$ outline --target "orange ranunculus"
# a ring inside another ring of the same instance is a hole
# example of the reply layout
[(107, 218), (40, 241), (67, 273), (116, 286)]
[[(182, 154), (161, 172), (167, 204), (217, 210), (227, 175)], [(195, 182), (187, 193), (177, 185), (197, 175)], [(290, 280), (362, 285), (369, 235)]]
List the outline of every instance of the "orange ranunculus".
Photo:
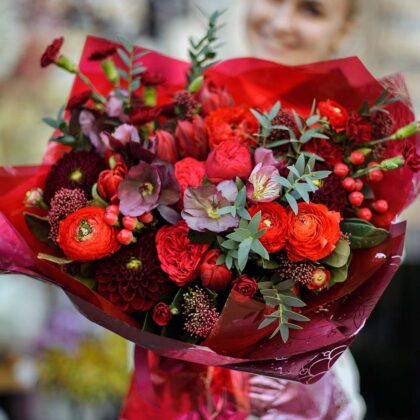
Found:
[(281, 205), (275, 202), (268, 202), (266, 203), (262, 203), (256, 204), (249, 208), (250, 215), (253, 216), (259, 211), (261, 211), (261, 219), (259, 227), (259, 230), (265, 229), (266, 231), (260, 240), (263, 245), (269, 253), (279, 252), (286, 244), (286, 239), (288, 220), (287, 213)]
[(290, 210), (288, 218), (288, 228), (286, 248), (289, 259), (293, 261), (305, 261), (303, 260), (317, 261), (331, 254), (335, 248), (336, 244), (340, 238), (340, 213), (333, 211), (329, 211), (328, 208), (321, 204), (305, 203), (299, 203), (299, 213), (296, 215)]
[(213, 148), (222, 143), (229, 140), (234, 140), (247, 145), (256, 145), (256, 141), (252, 137), (258, 130), (258, 123), (256, 119), (249, 110), (240, 106), (229, 108), (221, 108), (211, 113), (205, 118), (205, 122), (209, 136), (209, 144), (211, 148)]
[(110, 255), (119, 249), (121, 245), (117, 240), (117, 229), (106, 224), (103, 218), (105, 213), (105, 209), (91, 206), (82, 208), (72, 213), (60, 222), (57, 242), (67, 257), (73, 260), (80, 261), (90, 261), (99, 259)]

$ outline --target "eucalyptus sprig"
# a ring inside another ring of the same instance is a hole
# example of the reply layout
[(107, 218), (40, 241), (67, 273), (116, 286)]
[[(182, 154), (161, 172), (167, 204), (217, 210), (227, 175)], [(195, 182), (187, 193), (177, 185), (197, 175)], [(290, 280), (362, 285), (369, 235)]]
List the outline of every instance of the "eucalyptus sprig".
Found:
[[(288, 341), (290, 329), (302, 329), (302, 327), (290, 321), (306, 322), (311, 320), (303, 315), (292, 310), (292, 308), (300, 308), (306, 306), (306, 304), (294, 295), (293, 290), (295, 283), (292, 279), (281, 282), (267, 281), (258, 283), (259, 288), (265, 303), (268, 306), (277, 308), (276, 310), (269, 314), (265, 315), (265, 319), (261, 323), (257, 329), (261, 329), (277, 322), (277, 326), (269, 338), (273, 338), (278, 332), (285, 343)], [(274, 280), (278, 275), (273, 275)]]
[(217, 210), (217, 214), (222, 215), (229, 214), (233, 217), (238, 216), (243, 219), (247, 220), (251, 220), (251, 217), (249, 213), (246, 209), (246, 188), (244, 185), (238, 192), (237, 196), (233, 204), (234, 205), (224, 207)]
[(219, 244), (224, 252), (217, 260), (217, 264), (225, 263), (230, 270), (234, 264), (238, 271), (242, 272), (248, 262), (250, 254), (254, 254), (266, 260), (269, 260), (269, 254), (259, 239), (263, 236), (266, 230), (265, 229), (259, 230), (259, 226), (261, 219), (261, 210), (248, 222), (244, 219), (241, 219), (239, 226), (231, 233), (227, 235), (227, 241), (223, 238), (219, 237)]
[(308, 203), (310, 202), (309, 192), (315, 192), (319, 187), (319, 181), (327, 177), (331, 174), (331, 171), (314, 171), (314, 167), (316, 160), (315, 156), (310, 157), (306, 163), (304, 154), (300, 154), (295, 164), (287, 167), (289, 170), (289, 174), (287, 178), (280, 176), (273, 177), (273, 180), (277, 182), (287, 190), (283, 194), (284, 200), (289, 204), (295, 214), (298, 214), (298, 206), (297, 201), (301, 199)]
[(217, 45), (214, 44), (217, 40), (217, 33), (221, 26), (218, 21), (220, 17), (226, 11), (216, 11), (209, 16), (208, 19), (207, 30), (204, 36), (195, 42), (192, 38), (189, 39), (190, 47), (188, 53), (191, 60), (191, 66), (190, 71), (187, 76), (187, 79), (190, 86), (199, 78), (201, 78), (203, 72), (208, 68), (215, 63)]

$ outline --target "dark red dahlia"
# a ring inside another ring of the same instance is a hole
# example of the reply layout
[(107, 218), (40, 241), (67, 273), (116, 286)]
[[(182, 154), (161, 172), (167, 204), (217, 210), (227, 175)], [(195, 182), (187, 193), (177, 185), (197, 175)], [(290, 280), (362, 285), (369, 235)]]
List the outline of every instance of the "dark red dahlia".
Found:
[(342, 187), (341, 182), (339, 177), (332, 172), (328, 177), (321, 181), (322, 183), (321, 187), (312, 195), (311, 201), (314, 203), (323, 204), (330, 210), (339, 211), (348, 204), (347, 199), (347, 195), (346, 190)]
[(46, 49), (43, 54), (40, 63), (42, 68), (46, 67), (49, 65), (54, 63), (58, 59), (60, 55), (60, 51), (64, 41), (64, 37), (58, 37), (60, 38), (54, 39), (54, 40)]
[(101, 50), (97, 50), (92, 53), (91, 54), (88, 58), (89, 61), (99, 61), (103, 60), (107, 58), (115, 53), (117, 49), (116, 46), (108, 46), (110, 47)]
[(130, 313), (137, 311), (148, 311), (157, 301), (160, 297), (173, 287), (173, 284), (165, 273), (161, 269), (156, 249), (154, 235), (150, 232), (140, 237), (138, 242), (132, 245), (123, 247), (117, 252), (111, 256), (104, 259), (100, 262), (96, 271), (97, 289), (98, 293), (124, 311)]
[[(277, 126), (281, 125), (287, 127), (296, 133), (297, 131), (297, 126), (293, 114), (288, 110), (280, 110), (276, 117), (271, 121), (271, 126)], [(286, 139), (290, 139), (290, 131), (283, 129), (273, 129), (268, 138), (268, 142), (272, 142), (276, 140)], [(286, 148), (287, 151), (287, 145)]]
[(313, 139), (305, 145), (305, 150), (313, 153), (323, 158), (328, 166), (332, 166), (343, 161), (343, 155), (339, 146), (331, 140), (327, 139)]
[(78, 188), (83, 191), (87, 199), (92, 199), (91, 188), (96, 182), (101, 171), (105, 169), (104, 159), (99, 156), (95, 151), (79, 151), (66, 154), (53, 165), (45, 181), (44, 190), (44, 200), (49, 203), (57, 191), (62, 188), (74, 189)]
[(55, 242), (58, 236), (59, 222), (65, 218), (70, 214), (86, 206), (88, 202), (83, 191), (78, 188), (74, 189), (61, 188), (56, 192), (51, 200), (50, 207), (48, 214), (48, 221), (50, 225), (50, 229), (49, 238)]
[(362, 116), (357, 113), (352, 112), (349, 117), (347, 123), (346, 129), (346, 133), (351, 141), (357, 144), (362, 144), (368, 142), (372, 139), (372, 127), (370, 121), (366, 118)]
[(420, 157), (417, 152), (415, 146), (411, 143), (407, 143), (404, 148), (403, 152), (403, 156), (405, 161), (406, 166), (407, 166), (414, 172), (418, 172), (420, 169)]
[(393, 118), (390, 113), (382, 111), (378, 111), (373, 113), (371, 117), (372, 133), (372, 139), (381, 139), (387, 137), (393, 133), (395, 125), (395, 122)]

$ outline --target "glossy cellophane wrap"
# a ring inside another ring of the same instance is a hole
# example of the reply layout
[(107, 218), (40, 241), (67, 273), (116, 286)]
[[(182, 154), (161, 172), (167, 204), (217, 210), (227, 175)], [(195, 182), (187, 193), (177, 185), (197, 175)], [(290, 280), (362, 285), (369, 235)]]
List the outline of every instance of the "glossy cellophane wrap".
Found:
[[(233, 290), (227, 301), (219, 321), (210, 336), (200, 345), (194, 345), (142, 331), (139, 323), (83, 284), (62, 271), (57, 265), (37, 258), (39, 252), (53, 252), (35, 238), (26, 226), (23, 215), (25, 209), (23, 203), (25, 192), (31, 188), (41, 186), (50, 167), (67, 147), (50, 142), (41, 166), (0, 168), (0, 270), (23, 273), (48, 282), (62, 288), (82, 314), (94, 322), (163, 357), (209, 366), (221, 367), (313, 384), (324, 375), (353, 340), (364, 324), (400, 264), (405, 232), (405, 223), (391, 223), (389, 238), (375, 248), (354, 251), (348, 279), (328, 290), (305, 298), (307, 305), (304, 312), (311, 319), (301, 331), (292, 330), (289, 341), (283, 344), (279, 336), (269, 339), (273, 326), (257, 330), (263, 318), (264, 305), (261, 301), (245, 299)], [(221, 62), (207, 71), (207, 77), (218, 85), (225, 86), (234, 99), (235, 103), (263, 109), (269, 107), (279, 99), (284, 107), (291, 107), (303, 115), (308, 115), (314, 100), (334, 99), (349, 110), (357, 110), (365, 99), (372, 103), (381, 93), (385, 84), (391, 94), (402, 97), (402, 101), (394, 103), (388, 108), (400, 127), (414, 120), (402, 75), (397, 75), (387, 79), (382, 83), (374, 79), (359, 60), (354, 57), (295, 67), (289, 67), (253, 58), (240, 58)], [(385, 174), (383, 182), (371, 186), (378, 196), (387, 200), (395, 217), (417, 196), (420, 176), (405, 168)], [(154, 52), (150, 52), (141, 59), (150, 71), (162, 73), (166, 78), (165, 85), (158, 88), (159, 105), (167, 103), (174, 92), (183, 88), (188, 64)], [(88, 36), (81, 59), (80, 70), (89, 77), (100, 92), (107, 94), (112, 88), (101, 71), (99, 63), (87, 59), (92, 52), (109, 46), (108, 41)], [(86, 89), (86, 85), (76, 76), (70, 98)], [(241, 398), (235, 387), (230, 387), (229, 394), (237, 403)], [(237, 373), (228, 374), (212, 370), (212, 378), (226, 377)], [(407, 140), (419, 144), (419, 135)], [(140, 369), (144, 373), (145, 357)], [(246, 400), (237, 406), (248, 406)], [(132, 387), (136, 386), (135, 375)], [(230, 383), (237, 383), (237, 378)]]

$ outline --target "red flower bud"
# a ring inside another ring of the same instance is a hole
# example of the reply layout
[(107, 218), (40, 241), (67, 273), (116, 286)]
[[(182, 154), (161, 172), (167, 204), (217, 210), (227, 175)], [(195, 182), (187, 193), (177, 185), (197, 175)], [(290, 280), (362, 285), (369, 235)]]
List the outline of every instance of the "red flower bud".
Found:
[(106, 211), (103, 218), (106, 224), (107, 224), (110, 226), (116, 226), (118, 223), (118, 214), (111, 212)]
[(203, 257), (203, 261), (200, 267), (200, 273), (203, 286), (210, 289), (215, 291), (219, 291), (227, 287), (230, 282), (232, 276), (232, 272), (227, 268), (225, 264), (216, 265), (217, 258), (221, 255), (221, 251), (216, 249), (212, 249), (207, 252)]
[(117, 163), (113, 169), (105, 170), (100, 173), (97, 184), (97, 189), (99, 194), (103, 199), (108, 200), (114, 203), (118, 202), (117, 191), (119, 185), (126, 175), (128, 171), (127, 167), (121, 163)]
[(119, 210), (119, 206), (114, 204), (115, 205), (110, 205), (105, 208), (107, 209), (105, 209), (107, 213), (116, 213), (114, 214), (119, 215), (120, 211)]
[(313, 273), (312, 279), (307, 285), (308, 289), (312, 290), (316, 289), (320, 290), (321, 289), (327, 284), (331, 277), (331, 272), (326, 269), (322, 267), (318, 267), (320, 268), (315, 269)]
[(156, 130), (155, 134), (156, 134), (155, 140), (157, 145), (156, 148), (156, 152), (159, 159), (167, 161), (171, 163), (175, 163), (178, 159), (177, 158), (177, 152), (176, 147), (175, 140), (171, 133), (165, 130)]
[(51, 64), (52, 64), (58, 59), (60, 55), (60, 51), (64, 41), (64, 37), (60, 37), (56, 39), (46, 48), (46, 49), (41, 58), (41, 67), (46, 67)]
[(152, 317), (155, 323), (160, 326), (166, 326), (172, 318), (172, 314), (169, 306), (162, 302), (158, 302), (155, 306), (153, 310)]
[(154, 219), (152, 212), (148, 212), (138, 217), (138, 219), (141, 223), (148, 224), (152, 223)]
[(251, 298), (255, 295), (258, 290), (258, 286), (256, 281), (254, 278), (250, 278), (246, 275), (241, 275), (239, 278), (235, 279), (232, 283), (232, 288), (243, 296)]
[(203, 112), (206, 115), (213, 111), (215, 111), (220, 108), (223, 108), (233, 106), (233, 99), (224, 87), (218, 87), (211, 81), (204, 83), (204, 84), (200, 91), (199, 96), (199, 100), (201, 103)]
[(128, 229), (128, 230), (132, 231), (136, 228), (138, 221), (136, 217), (126, 216), (124, 216), (122, 220), (122, 221), (124, 228)]
[(117, 239), (120, 243), (124, 245), (128, 245), (133, 242), (134, 238), (134, 237), (133, 233), (129, 230), (125, 229), (122, 229), (117, 235)]
[(184, 120), (178, 122), (175, 133), (176, 144), (178, 152), (181, 158), (188, 157), (192, 157), (198, 160), (203, 160), (207, 157), (208, 147), (207, 132), (205, 124), (201, 116), (195, 115), (192, 121)]

